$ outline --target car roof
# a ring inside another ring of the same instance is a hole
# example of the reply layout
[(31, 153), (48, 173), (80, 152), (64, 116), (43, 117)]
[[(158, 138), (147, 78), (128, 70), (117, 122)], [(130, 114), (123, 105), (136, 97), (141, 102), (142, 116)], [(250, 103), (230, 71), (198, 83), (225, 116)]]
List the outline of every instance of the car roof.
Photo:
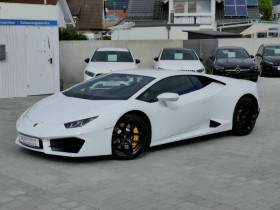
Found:
[(99, 48), (95, 51), (123, 51), (128, 52), (130, 51), (126, 48)]
[(221, 47), (216, 48), (218, 49), (245, 49), (243, 47), (235, 46), (225, 46)]
[(280, 46), (280, 44), (265, 44), (262, 46), (266, 47), (273, 46), (278, 46), (276, 47)]
[(193, 51), (193, 49), (187, 48), (163, 48), (163, 50), (186, 50)]
[(167, 77), (171, 76), (184, 75), (197, 75), (202, 76), (202, 74), (193, 72), (177, 70), (173, 70), (157, 69), (150, 69), (146, 68), (148, 69), (136, 69), (122, 70), (111, 72), (113, 73), (130, 74), (145, 76), (153, 77), (158, 79)]

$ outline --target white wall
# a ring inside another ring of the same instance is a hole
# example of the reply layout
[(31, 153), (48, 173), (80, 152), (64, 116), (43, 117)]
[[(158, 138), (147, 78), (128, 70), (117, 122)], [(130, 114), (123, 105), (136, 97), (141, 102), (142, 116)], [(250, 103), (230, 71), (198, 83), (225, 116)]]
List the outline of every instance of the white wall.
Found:
[(131, 36), (130, 40), (162, 40), (167, 39), (167, 31), (166, 27), (134, 27), (136, 28), (131, 28)]
[(188, 39), (188, 35), (185, 31), (184, 33), (183, 30), (199, 30), (199, 27), (187, 26), (172, 26), (169, 32), (165, 25), (161, 27), (137, 27), (129, 29), (120, 30), (118, 29), (114, 31), (113, 31), (111, 39), (114, 40), (169, 40), (167, 39), (176, 40), (186, 40)]
[(56, 6), (54, 5), (47, 5), (31, 4), (27, 4), (7, 3), (0, 3), (0, 19), (16, 19), (37, 20), (58, 20), (58, 10)]
[(141, 59), (140, 68), (152, 68), (154, 63), (153, 58), (158, 56), (161, 49), (165, 47), (183, 47), (183, 40), (147, 40), (143, 41), (135, 40), (132, 41), (60, 41), (60, 67), (61, 77), (64, 81), (65, 84), (72, 84), (80, 82), (83, 80), (83, 73), (86, 66), (85, 59), (91, 57), (96, 49), (102, 47), (122, 47), (130, 49), (135, 58)]

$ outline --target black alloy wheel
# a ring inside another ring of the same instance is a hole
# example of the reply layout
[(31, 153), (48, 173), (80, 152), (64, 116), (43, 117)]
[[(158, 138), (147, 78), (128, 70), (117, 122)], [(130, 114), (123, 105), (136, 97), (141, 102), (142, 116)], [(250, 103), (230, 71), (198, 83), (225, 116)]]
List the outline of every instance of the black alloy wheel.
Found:
[(149, 129), (146, 124), (139, 116), (132, 114), (127, 114), (122, 117), (116, 124), (113, 130), (112, 141), (112, 154), (115, 158), (120, 159), (125, 159), (127, 160), (135, 158), (143, 152), (150, 144), (150, 133)]
[(242, 136), (251, 133), (255, 125), (258, 115), (258, 110), (257, 105), (251, 98), (247, 97), (242, 97), (238, 102), (235, 108), (235, 110), (233, 116), (233, 128), (232, 130), (234, 135)]

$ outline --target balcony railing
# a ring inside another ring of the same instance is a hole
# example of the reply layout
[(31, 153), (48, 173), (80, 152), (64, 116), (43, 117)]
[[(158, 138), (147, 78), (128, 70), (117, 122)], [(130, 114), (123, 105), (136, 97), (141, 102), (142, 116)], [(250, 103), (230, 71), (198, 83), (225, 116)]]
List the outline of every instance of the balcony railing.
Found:
[(210, 14), (201, 15), (199, 14), (185, 14), (175, 13), (174, 16), (174, 23), (177, 24), (190, 24), (207, 25), (211, 25), (212, 23), (212, 15)]

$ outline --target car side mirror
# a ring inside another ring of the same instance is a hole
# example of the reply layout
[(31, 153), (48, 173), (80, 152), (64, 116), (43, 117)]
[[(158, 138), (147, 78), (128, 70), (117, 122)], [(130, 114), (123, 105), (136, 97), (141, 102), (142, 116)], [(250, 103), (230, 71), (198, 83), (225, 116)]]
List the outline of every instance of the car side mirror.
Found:
[(249, 56), (252, 58), (254, 58), (254, 56), (252, 55)]
[(141, 62), (139, 59), (135, 59), (135, 63), (138, 64)]
[(176, 93), (163, 93), (159, 95), (158, 94), (157, 99), (161, 102), (176, 101), (179, 99), (179, 95)]
[(210, 59), (214, 61), (215, 60), (215, 56), (210, 56)]
[(84, 60), (86, 63), (89, 63), (90, 59), (88, 58)]
[(203, 58), (199, 58), (200, 61), (203, 62)]
[(158, 61), (159, 59), (160, 58), (156, 57), (155, 56), (154, 61)]
[(263, 57), (261, 54), (257, 53), (256, 56), (257, 57)]

